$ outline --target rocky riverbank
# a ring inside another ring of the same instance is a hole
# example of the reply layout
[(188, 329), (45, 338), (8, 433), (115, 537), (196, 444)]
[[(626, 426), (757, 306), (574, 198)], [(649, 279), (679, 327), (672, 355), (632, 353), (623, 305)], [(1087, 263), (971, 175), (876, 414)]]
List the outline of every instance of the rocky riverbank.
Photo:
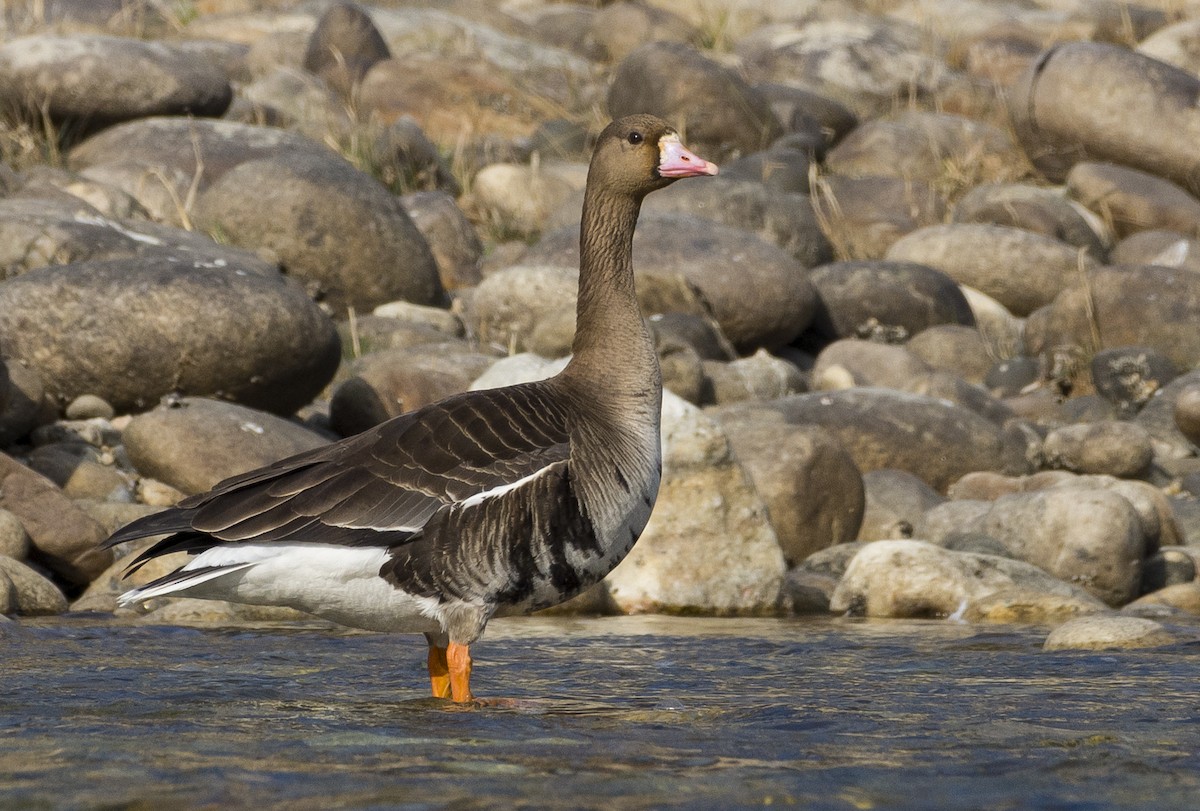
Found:
[[(543, 0), (353, 3), (210, 0), (165, 4), (143, 0), (33, 0), (5, 5), (0, 72), (0, 614), (114, 612), (124, 563), (96, 547), (116, 527), (221, 480), (459, 391), (553, 374), (573, 336), (578, 224), (590, 139), (610, 117), (647, 110), (675, 122), (697, 153), (722, 164), (719, 178), (675, 187), (648, 200), (634, 245), (640, 298), (656, 337), (665, 377), (663, 486), (651, 524), (632, 554), (604, 583), (557, 611), (752, 614), (808, 612), (1054, 625), (1053, 647), (1160, 645), (1193, 637), (1200, 603), (1200, 181), (1192, 157), (1200, 132), (1200, 2), (889, 0), (560, 3)], [(149, 622), (220, 621), (285, 616), (282, 612), (179, 600), (140, 607)], [(155, 561), (133, 583), (164, 573)]]

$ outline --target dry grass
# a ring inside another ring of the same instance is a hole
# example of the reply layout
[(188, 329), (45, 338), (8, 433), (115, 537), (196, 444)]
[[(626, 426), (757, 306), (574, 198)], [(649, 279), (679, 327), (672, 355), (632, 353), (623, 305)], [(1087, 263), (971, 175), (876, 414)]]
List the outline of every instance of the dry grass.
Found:
[(63, 157), (60, 148), (60, 134), (48, 118), (44, 117), (40, 125), (18, 120), (14, 117), (0, 117), (0, 160), (16, 171), (22, 171), (36, 165), (48, 165), (59, 167), (63, 166)]

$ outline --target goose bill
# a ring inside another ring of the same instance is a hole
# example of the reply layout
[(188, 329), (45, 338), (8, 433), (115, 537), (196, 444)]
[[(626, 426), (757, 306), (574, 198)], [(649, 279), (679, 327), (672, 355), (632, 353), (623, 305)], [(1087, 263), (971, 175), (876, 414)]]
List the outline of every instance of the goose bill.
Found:
[(659, 175), (666, 178), (679, 178), (719, 174), (717, 165), (700, 158), (683, 146), (677, 135), (672, 135), (663, 136), (659, 141), (660, 161), (658, 168)]

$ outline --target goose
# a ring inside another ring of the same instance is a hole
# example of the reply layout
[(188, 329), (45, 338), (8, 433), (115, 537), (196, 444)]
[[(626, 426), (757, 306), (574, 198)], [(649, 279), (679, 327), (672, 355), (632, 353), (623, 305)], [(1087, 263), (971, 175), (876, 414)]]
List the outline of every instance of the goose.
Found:
[(560, 603), (601, 580), (627, 555), (649, 520), (661, 479), (660, 418), (662, 387), (657, 356), (635, 296), (631, 242), (644, 196), (681, 178), (717, 174), (718, 167), (687, 150), (674, 128), (653, 115), (634, 115), (611, 122), (599, 136), (590, 162), (581, 223), (577, 326), (569, 364), (551, 379), (459, 394), (389, 420), (367, 431), (220, 482), (212, 489), (121, 528), (102, 544), (106, 549), (140, 538), (165, 535), (130, 562), (126, 577), (156, 557), (177, 552), (191, 553), (187, 562), (173, 572), (120, 595), (124, 606), (167, 595), (294, 608), (351, 627), (376, 631), (424, 633), (428, 642), (428, 672), (434, 697), (472, 703), (470, 650), (493, 615), (527, 612)]

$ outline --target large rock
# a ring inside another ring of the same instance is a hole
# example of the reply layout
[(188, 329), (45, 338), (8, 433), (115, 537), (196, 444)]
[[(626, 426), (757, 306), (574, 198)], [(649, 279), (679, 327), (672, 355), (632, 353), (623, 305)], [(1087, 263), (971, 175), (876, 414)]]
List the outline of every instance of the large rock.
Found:
[(119, 411), (144, 410), (171, 392), (221, 396), (267, 410), (288, 414), (311, 400), (331, 378), (340, 360), (340, 343), (331, 320), (293, 283), (229, 264), (215, 267), (203, 262), (165, 261), (155, 256), (135, 259), (41, 268), (0, 284), (0, 340), (9, 356), (37, 371), (49, 393), (64, 404), (83, 394), (97, 394)]
[(1058, 427), (1048, 433), (1042, 446), (1048, 465), (1086, 474), (1105, 474), (1118, 477), (1132, 477), (1146, 471), (1154, 456), (1150, 433), (1134, 422), (1102, 420), (1093, 422)]
[(909, 471), (940, 491), (970, 471), (991, 470), (1013, 473), (1027, 472), (1023, 441), (982, 416), (943, 399), (882, 388), (853, 388), (842, 390), (793, 395), (770, 402), (741, 407), (766, 408), (780, 412), (790, 424), (819, 424), (834, 433), (863, 473), (884, 468), (896, 468)]
[(56, 125), (89, 130), (124, 121), (158, 115), (220, 116), (232, 100), (232, 90), (227, 76), (211, 64), (166, 43), (105, 36), (84, 35), (72, 36), (37, 35), (15, 39), (0, 46), (0, 107), (7, 112), (18, 111), (26, 118), (41, 123), (43, 115)]
[(737, 50), (753, 80), (767, 80), (809, 88), (847, 105), (857, 113), (878, 113), (891, 109), (896, 98), (927, 98), (947, 86), (951, 78), (949, 69), (941, 58), (929, 52), (927, 35), (919, 28), (884, 18), (871, 19), (864, 15), (828, 15), (833, 18), (806, 20), (797, 15), (796, 21), (766, 26), (739, 41)]
[(956, 282), (979, 290), (997, 300), (1016, 315), (1025, 315), (1051, 302), (1060, 291), (1077, 282), (1081, 269), (1095, 267), (1095, 261), (1074, 246), (1029, 231), (1001, 226), (956, 223), (923, 228), (902, 237), (891, 246), (885, 257), (890, 260), (921, 263), (941, 270)]
[(217, 243), (206, 235), (147, 221), (106, 216), (78, 198), (30, 199), (23, 196), (0, 200), (0, 278), (9, 278), (39, 267), (144, 256), (169, 262), (184, 258), (211, 264), (234, 263), (241, 269), (276, 275), (277, 268), (248, 251)]
[(653, 216), (663, 213), (687, 213), (753, 232), (782, 248), (807, 267), (829, 261), (833, 257), (832, 247), (822, 231), (809, 197), (803, 194), (772, 189), (760, 182), (728, 178), (722, 166), (722, 175), (699, 183), (678, 183), (647, 198), (642, 209), (644, 216)]
[(920, 540), (885, 540), (868, 544), (854, 557), (833, 594), (829, 608), (835, 612), (868, 617), (958, 617), (977, 620), (1041, 622), (1103, 612), (1105, 605), (1073, 585), (1055, 578), (1031, 564), (995, 556), (947, 550)]
[(924, 181), (935, 185), (944, 184), (948, 171), (969, 171), (987, 179), (1014, 173), (1022, 163), (1022, 155), (1006, 132), (990, 125), (960, 116), (922, 111), (909, 111), (890, 118), (875, 119), (862, 124), (846, 136), (826, 157), (826, 167), (836, 174), (854, 177), (881, 176)]
[(728, 441), (715, 421), (679, 398), (664, 395), (664, 474), (656, 506), (644, 533), (627, 558), (603, 582), (613, 603), (622, 613), (673, 612), (732, 614), (772, 612), (777, 606), (786, 566), (765, 506), (742, 467), (731, 456)]
[(1200, 236), (1200, 201), (1176, 184), (1149, 173), (1113, 164), (1085, 162), (1074, 165), (1068, 174), (1065, 185), (1072, 196), (1111, 224), (1118, 238), (1143, 230), (1154, 229), (1175, 231), (1190, 236)]
[(1020, 228), (1085, 249), (1095, 258), (1102, 259), (1106, 253), (1104, 228), (1091, 214), (1066, 197), (1062, 190), (1020, 183), (989, 183), (977, 186), (966, 192), (956, 203), (953, 210), (953, 221), (963, 223), (982, 223)]
[(1076, 583), (1108, 604), (1118, 607), (1138, 596), (1143, 561), (1147, 551), (1147, 540), (1138, 514), (1128, 500), (1114, 492), (1098, 489), (1073, 489), (1051, 490), (1005, 496), (997, 499), (975, 528), (1001, 542), (1012, 556), (1038, 566), (1056, 576)]
[[(856, 540), (867, 542), (891, 539), (911, 539), (917, 535), (917, 529), (924, 515), (946, 501), (946, 497), (934, 490), (922, 480), (907, 471), (892, 469), (879, 469), (863, 474), (865, 502), (863, 520)], [(930, 539), (928, 535), (920, 534), (922, 538)]]
[(1008, 96), (1008, 108), (1016, 134), (1036, 168), (1053, 181), (1062, 182), (1073, 165), (1083, 161), (1109, 161), (1149, 172), (1176, 182), (1194, 193), (1200, 193), (1200, 178), (1196, 173), (1192, 145), (1200, 135), (1200, 112), (1195, 103), (1200, 94), (1200, 77), (1123, 47), (1097, 42), (1066, 42), (1053, 47), (1034, 62)]
[[(803, 265), (779, 248), (745, 231), (703, 219), (681, 215), (643, 216), (634, 237), (634, 267), (645, 314), (675, 310), (674, 306), (654, 307), (645, 297), (647, 284), (657, 282), (659, 286), (694, 288), (708, 306), (727, 337), (742, 351), (782, 346), (797, 336), (812, 319), (816, 296)], [(523, 257), (524, 264), (579, 268), (579, 227), (575, 226), (551, 231)]]
[(830, 175), (819, 178), (813, 189), (813, 202), (824, 231), (840, 257), (847, 259), (882, 259), (892, 244), (904, 235), (924, 227), (941, 223), (946, 205), (941, 196), (930, 184), (917, 180), (873, 176), (857, 178)]
[(390, 57), (388, 46), (366, 12), (356, 4), (349, 2), (335, 2), (325, 10), (310, 38), (304, 57), (304, 67), (324, 80), (326, 84), (345, 96), (350, 96), (353, 89), (374, 64)]
[(480, 267), (484, 251), (484, 247), (474, 227), (449, 193), (439, 190), (409, 193), (400, 197), (401, 204), (427, 243), (436, 265), (443, 290), (452, 291), (476, 285), (481, 281)]
[(30, 538), (32, 559), (43, 563), (66, 581), (77, 585), (86, 583), (110, 564), (113, 556), (111, 550), (100, 551), (97, 547), (107, 536), (105, 529), (82, 511), (50, 481), (7, 455), (0, 453), (0, 507), (16, 516)]
[(825, 341), (843, 338), (881, 337), (888, 340), (903, 340), (937, 324), (975, 325), (974, 316), (959, 286), (943, 272), (915, 263), (875, 261), (852, 261), (827, 264), (812, 269), (810, 278), (818, 293), (818, 308), (809, 331)]
[(448, 342), (379, 352), (364, 357), (353, 365), (353, 375), (339, 384), (330, 400), (330, 422), (335, 431), (343, 435), (358, 433), (395, 416), (467, 390), (473, 382), (496, 361), (494, 357), (471, 351), (468, 345)]
[(830, 433), (818, 427), (786, 425), (770, 414), (749, 415), (732, 411), (726, 420), (719, 410), (713, 414), (722, 425), (735, 456), (748, 473), (755, 487), (767, 506), (771, 523), (789, 566), (793, 566), (820, 549), (854, 540), (863, 517), (864, 503), (863, 479), (852, 459)]
[[(67, 599), (54, 583), (25, 564), (11, 558), (0, 556), (0, 614), (15, 614), (23, 616), (53, 615), (65, 612), (68, 607)], [(7, 592), (7, 601), (3, 597)]]
[(1159, 622), (1145, 618), (1122, 616), (1087, 616), (1071, 620), (1055, 628), (1046, 638), (1043, 647), (1046, 651), (1061, 650), (1088, 650), (1135, 649), (1167, 646), (1184, 640), (1171, 632)]
[(1025, 337), (1030, 355), (1041, 355), (1051, 367), (1058, 356), (1070, 356), (1079, 360), (1075, 375), (1082, 380), (1088, 380), (1088, 364), (1095, 351), (1102, 347), (1139, 346), (1156, 350), (1169, 358), (1179, 369), (1190, 369), (1200, 364), (1200, 334), (1193, 328), (1200, 316), (1200, 276), (1187, 270), (1145, 266), (1141, 267), (1101, 267), (1079, 276), (1047, 306), (1037, 311), (1027, 320)]
[(266, 159), (245, 161), (231, 169), (199, 196), (193, 216), (198, 224), (245, 248), (268, 248), (278, 255), (290, 274), (305, 282), (312, 297), (321, 299), (339, 312), (350, 307), (363, 311), (398, 298), (425, 305), (440, 302), (444, 296), (435, 262), (426, 242), (398, 200), (381, 183), (332, 153), (305, 152), (297, 154), (281, 153)]
[(263, 466), (289, 456), (326, 444), (328, 440), (297, 423), (260, 411), (235, 404), (200, 398), (183, 398), (132, 418), (121, 438), (130, 461), (140, 473), (166, 483), (187, 494), (204, 492), (223, 479)]
[(713, 61), (689, 46), (677, 43), (650, 42), (632, 51), (616, 68), (608, 94), (608, 111), (613, 118), (636, 113), (652, 113), (672, 122), (686, 133), (690, 146), (711, 159), (719, 161), (733, 154), (744, 154), (763, 149), (782, 133), (782, 129), (765, 97), (746, 83), (737, 72)]

